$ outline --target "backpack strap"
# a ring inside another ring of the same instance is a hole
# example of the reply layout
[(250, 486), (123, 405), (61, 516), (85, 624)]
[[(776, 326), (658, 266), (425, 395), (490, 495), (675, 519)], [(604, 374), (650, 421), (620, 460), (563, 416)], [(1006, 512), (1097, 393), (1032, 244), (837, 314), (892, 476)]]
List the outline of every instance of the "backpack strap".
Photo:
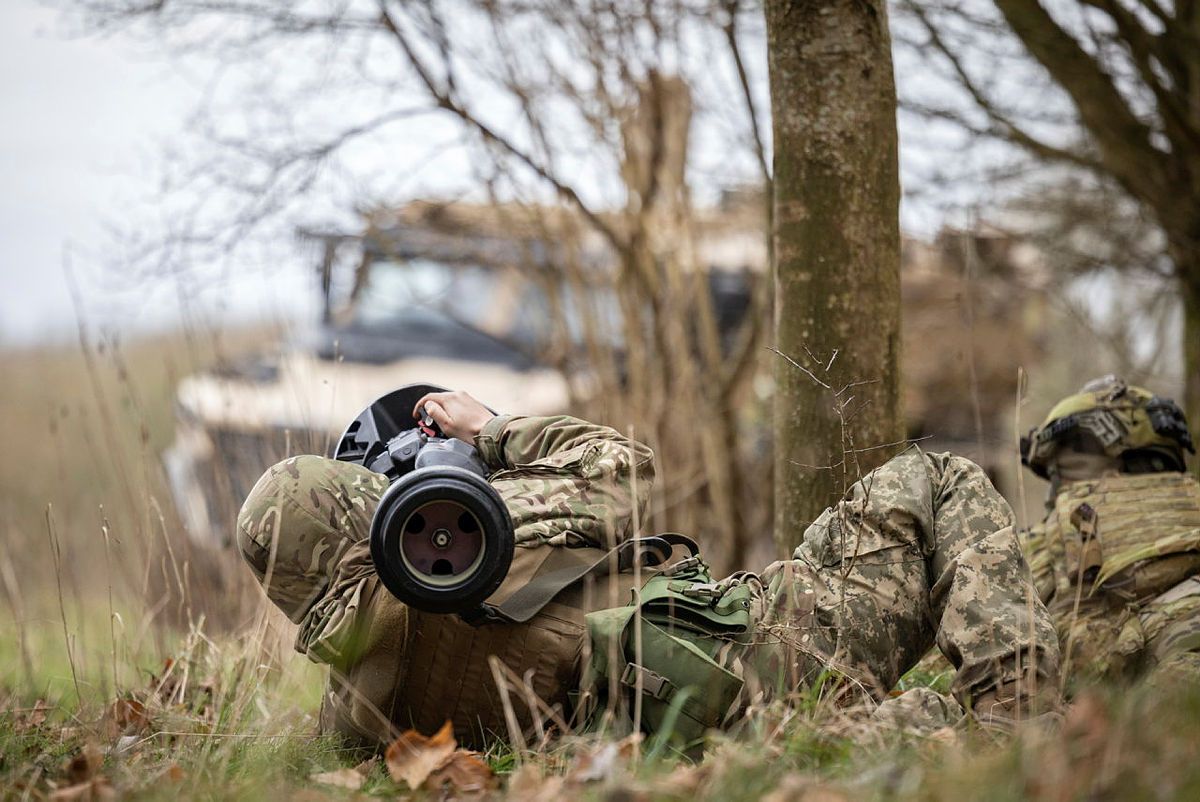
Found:
[(602, 578), (613, 572), (628, 573), (636, 565), (648, 568), (657, 568), (669, 562), (676, 546), (684, 546), (691, 554), (685, 561), (698, 559), (699, 547), (691, 538), (675, 533), (627, 540), (595, 559), (593, 550), (558, 547), (547, 559), (534, 578), (498, 605), (484, 605), (476, 616), (467, 619), (469, 623), (478, 624), (495, 622), (524, 623), (537, 614), (562, 591), (587, 576)]

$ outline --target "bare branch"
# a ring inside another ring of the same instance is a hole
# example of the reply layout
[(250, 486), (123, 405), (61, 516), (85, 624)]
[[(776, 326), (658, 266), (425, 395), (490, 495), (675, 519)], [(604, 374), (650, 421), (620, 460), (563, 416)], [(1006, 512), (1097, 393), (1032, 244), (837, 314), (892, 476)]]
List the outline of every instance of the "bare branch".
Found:
[(619, 252), (625, 249), (624, 242), (614, 229), (610, 226), (583, 201), (575, 189), (560, 180), (527, 153), (479, 119), (450, 94), (448, 88), (440, 87), (433, 78), (430, 70), (416, 53), (408, 39), (387, 9), (387, 0), (379, 0), (381, 22), (395, 40), (432, 98), (440, 108), (450, 112), (472, 128), (487, 141), (518, 160), (554, 188), (557, 194), (576, 208), (585, 219)]
[(1130, 191), (1142, 198), (1161, 198), (1164, 192), (1169, 192), (1169, 182), (1161, 169), (1161, 154), (1151, 143), (1151, 130), (1139, 120), (1106, 72), (1058, 23), (1036, 0), (995, 0), (997, 7), (1034, 58), (1048, 71), (1071, 98), (1084, 124), (1099, 146), (1107, 169)]

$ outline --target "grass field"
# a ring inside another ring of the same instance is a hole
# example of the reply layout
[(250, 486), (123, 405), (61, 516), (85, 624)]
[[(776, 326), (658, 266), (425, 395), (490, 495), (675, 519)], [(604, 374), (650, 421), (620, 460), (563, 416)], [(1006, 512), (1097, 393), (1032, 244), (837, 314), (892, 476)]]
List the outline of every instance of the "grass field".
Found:
[[(247, 347), (257, 336), (240, 335), (220, 344), (176, 338), (155, 342), (0, 354), (0, 424), (7, 453), (0, 466), (0, 568), (5, 606), (0, 622), (0, 799), (235, 799), (468, 798), (495, 794), (513, 799), (832, 800), (1200, 799), (1200, 688), (1092, 689), (1077, 696), (1060, 730), (1027, 729), (1009, 737), (965, 727), (917, 735), (868, 727), (863, 711), (840, 709), (814, 691), (791, 708), (761, 710), (737, 733), (711, 737), (699, 759), (674, 754), (661, 743), (563, 737), (519, 753), (500, 748), (479, 757), (459, 754), (433, 773), (349, 751), (314, 734), (323, 673), (291, 650), (289, 628), (260, 605), (238, 564), (192, 553), (179, 533), (156, 459), (171, 437), (171, 396), (177, 378), (223, 353)], [(915, 672), (904, 686), (945, 685), (945, 675)], [(413, 746), (417, 755), (454, 747), (444, 741)], [(420, 790), (412, 791), (402, 776), (421, 778)]]

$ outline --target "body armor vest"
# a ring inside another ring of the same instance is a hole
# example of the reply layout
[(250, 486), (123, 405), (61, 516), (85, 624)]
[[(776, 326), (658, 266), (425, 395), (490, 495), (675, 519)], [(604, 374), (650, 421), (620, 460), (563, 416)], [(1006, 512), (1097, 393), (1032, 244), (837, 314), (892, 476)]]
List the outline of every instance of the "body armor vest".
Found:
[[(1141, 601), (1164, 591), (1192, 575), (1200, 573), (1200, 485), (1190, 475), (1179, 473), (1132, 474), (1125, 474), (1066, 484), (1055, 498), (1054, 508), (1045, 521), (1026, 535), (1027, 554), (1036, 585), (1043, 600), (1063, 599), (1082, 581), (1085, 595), (1102, 590), (1126, 601)], [(1095, 511), (1093, 519), (1086, 510)]]

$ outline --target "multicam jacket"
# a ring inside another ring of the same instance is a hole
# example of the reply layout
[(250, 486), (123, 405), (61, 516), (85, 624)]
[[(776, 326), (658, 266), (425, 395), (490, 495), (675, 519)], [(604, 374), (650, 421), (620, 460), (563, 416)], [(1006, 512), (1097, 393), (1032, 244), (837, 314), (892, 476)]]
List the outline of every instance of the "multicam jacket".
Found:
[[(239, 516), (238, 545), (271, 599), (300, 626), (296, 649), (331, 668), (331, 679), (322, 712), (322, 727), (368, 743), (387, 742), (409, 726), (431, 732), (450, 718), (460, 742), (479, 744), (489, 736), (509, 732), (497, 680), (511, 682), (518, 726), (526, 726), (532, 717), (527, 699), (535, 697), (562, 715), (568, 690), (574, 689), (585, 610), (628, 602), (629, 580), (614, 581), (601, 587), (584, 584), (561, 594), (526, 623), (472, 627), (455, 616), (432, 615), (409, 609), (384, 590), (371, 563), (368, 539), (373, 512), (388, 480), (357, 465), (311, 456), (287, 459), (269, 470), (251, 492)], [(512, 516), (518, 545), (508, 577), (489, 601), (498, 604), (536, 577), (553, 555), (561, 553), (593, 563), (616, 544), (630, 537), (635, 508), (644, 508), (653, 480), (653, 452), (612, 429), (565, 416), (545, 418), (502, 416), (489, 421), (474, 442)]]

